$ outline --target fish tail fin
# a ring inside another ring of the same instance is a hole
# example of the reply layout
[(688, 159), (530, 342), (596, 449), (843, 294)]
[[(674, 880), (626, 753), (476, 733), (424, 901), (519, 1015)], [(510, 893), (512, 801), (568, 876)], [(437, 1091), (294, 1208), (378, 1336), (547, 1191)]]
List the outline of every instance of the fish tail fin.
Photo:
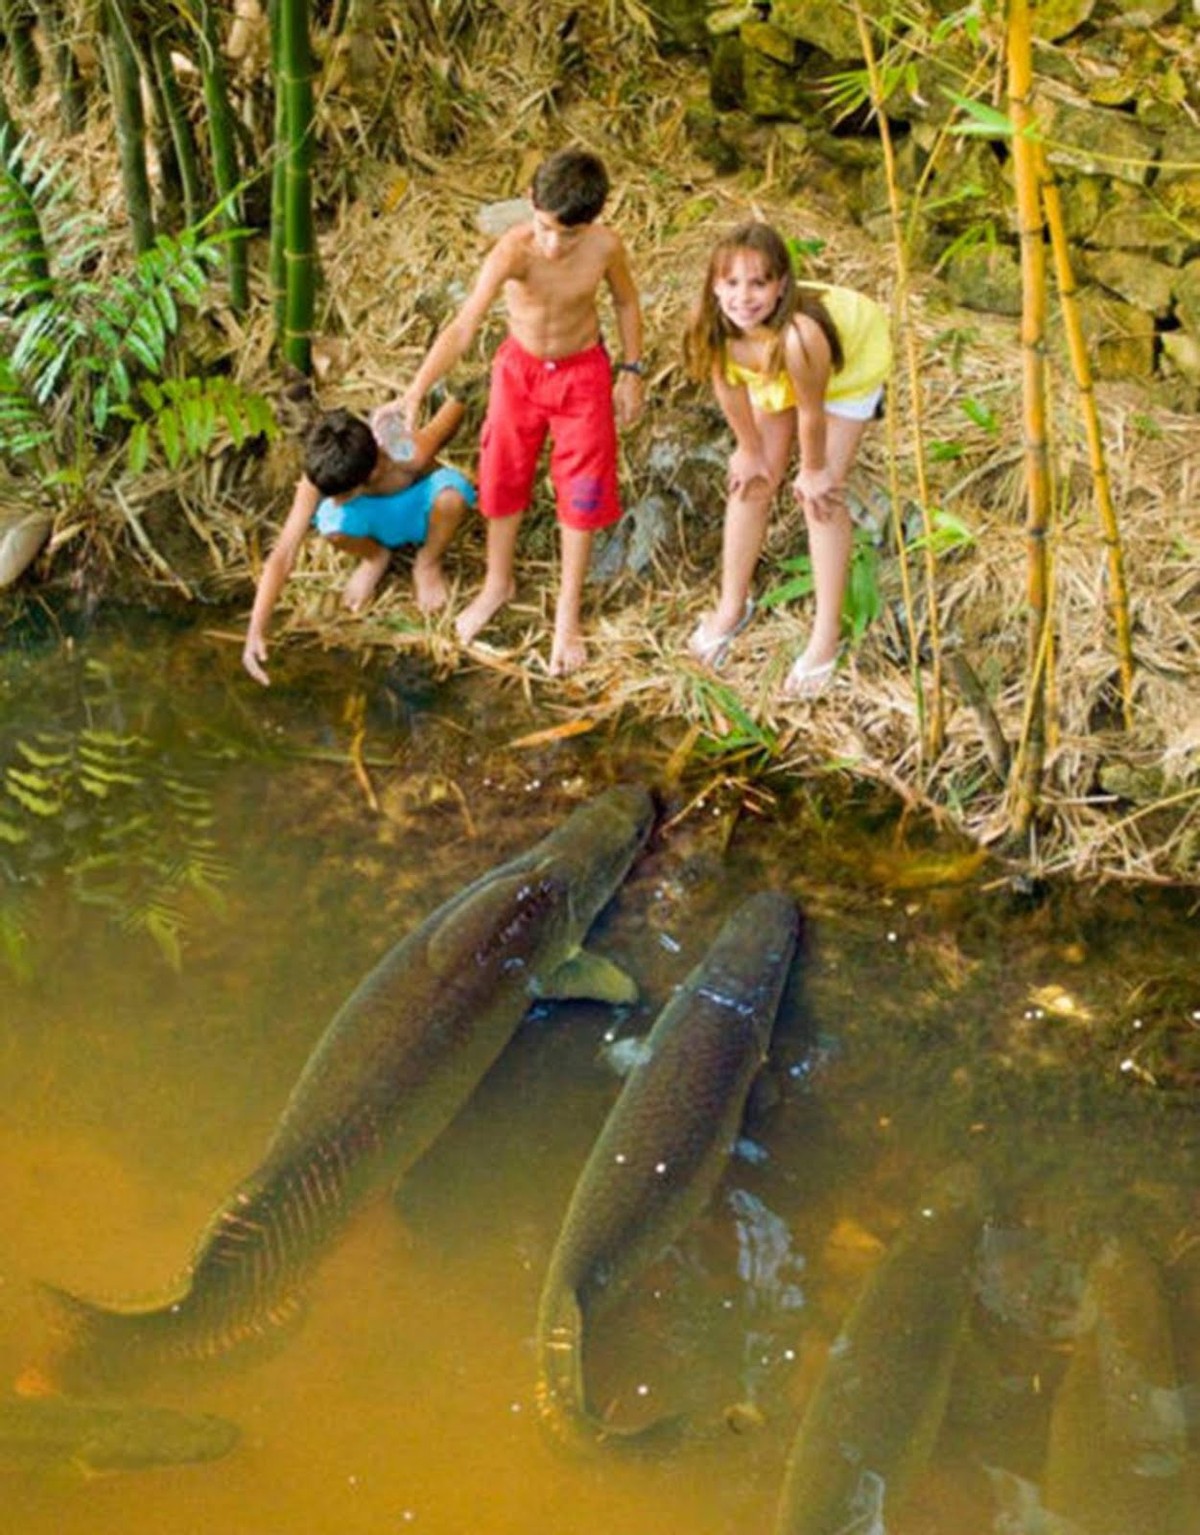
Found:
[(575, 1292), (560, 1286), (544, 1298), (538, 1329), (538, 1375), (535, 1399), (542, 1424), (553, 1440), (571, 1449), (587, 1453), (613, 1449), (640, 1452), (661, 1451), (678, 1442), (683, 1436), (684, 1420), (678, 1416), (666, 1416), (639, 1427), (623, 1428), (596, 1415), (588, 1405), (583, 1367), (584, 1320)]
[(87, 1299), (59, 1286), (43, 1282), (37, 1286), (42, 1307), (49, 1320), (51, 1341), (47, 1372), (60, 1389), (106, 1384), (117, 1374), (125, 1383), (135, 1371), (149, 1335), (157, 1329), (157, 1320), (170, 1312), (126, 1313)]
[(49, 1371), (60, 1388), (127, 1386), (141, 1381), (149, 1373), (164, 1370), (173, 1373), (211, 1369), (227, 1356), (241, 1362), (270, 1355), (293, 1333), (304, 1317), (303, 1297), (297, 1292), (276, 1298), (270, 1306), (256, 1304), (243, 1311), (214, 1309), (194, 1284), (176, 1299), (144, 1309), (113, 1308), (43, 1282), (40, 1291), (52, 1338)]

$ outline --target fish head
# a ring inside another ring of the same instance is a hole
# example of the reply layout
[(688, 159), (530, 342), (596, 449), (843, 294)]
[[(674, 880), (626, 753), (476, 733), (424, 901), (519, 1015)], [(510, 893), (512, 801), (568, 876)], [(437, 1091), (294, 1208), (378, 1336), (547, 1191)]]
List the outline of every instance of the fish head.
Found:
[(639, 786), (619, 784), (576, 808), (540, 845), (539, 867), (562, 880), (568, 892), (572, 937), (578, 942), (621, 884), (650, 833), (655, 818), (654, 802), (648, 791)]
[(800, 916), (793, 899), (779, 891), (761, 891), (745, 899), (723, 926), (706, 959), (705, 991), (727, 998), (732, 1010), (753, 1022), (765, 1053), (774, 1023), (775, 1009), (787, 977), (799, 938)]

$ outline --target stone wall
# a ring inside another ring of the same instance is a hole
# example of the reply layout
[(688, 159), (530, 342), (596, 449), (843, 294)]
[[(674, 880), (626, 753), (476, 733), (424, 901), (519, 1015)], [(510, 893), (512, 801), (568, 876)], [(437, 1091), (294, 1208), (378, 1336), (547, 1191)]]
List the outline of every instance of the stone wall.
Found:
[[(1063, 198), (1095, 369), (1101, 377), (1162, 375), (1192, 404), (1200, 390), (1200, 0), (1034, 0), (1036, 110)], [(1019, 313), (1020, 286), (1009, 151), (1004, 141), (946, 133), (957, 112), (949, 92), (1005, 110), (1000, 5), (967, 7), (947, 0), (903, 7), (921, 23), (900, 30), (894, 0), (863, 0), (891, 85), (885, 106), (904, 194), (921, 199), (914, 259), (942, 273), (959, 303), (976, 308)], [(667, 43), (707, 53), (712, 109), (691, 115), (698, 145), (725, 171), (736, 167), (746, 141), (737, 124), (772, 122), (836, 167), (844, 204), (865, 227), (890, 239), (887, 192), (878, 137), (865, 110), (837, 111), (830, 101), (830, 82), (840, 76), (849, 90), (863, 65), (853, 7), (838, 0), (767, 0), (741, 5), (690, 0), (659, 0), (657, 8)]]

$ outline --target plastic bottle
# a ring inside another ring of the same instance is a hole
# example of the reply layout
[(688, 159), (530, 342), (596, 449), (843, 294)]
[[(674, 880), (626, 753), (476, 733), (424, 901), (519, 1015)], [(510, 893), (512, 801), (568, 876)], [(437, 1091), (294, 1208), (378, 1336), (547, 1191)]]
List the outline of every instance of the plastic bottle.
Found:
[(385, 417), (374, 425), (377, 442), (394, 462), (403, 464), (411, 462), (415, 455), (416, 450), (413, 438), (402, 417), (394, 414)]

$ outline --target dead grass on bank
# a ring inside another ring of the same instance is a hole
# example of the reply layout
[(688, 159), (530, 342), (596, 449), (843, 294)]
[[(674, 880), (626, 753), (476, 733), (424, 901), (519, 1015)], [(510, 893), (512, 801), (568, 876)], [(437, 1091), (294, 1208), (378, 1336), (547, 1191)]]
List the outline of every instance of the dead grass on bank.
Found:
[[(313, 539), (275, 617), (273, 641), (383, 650), (418, 647), (442, 674), (476, 666), (538, 698), (550, 722), (576, 729), (618, 715), (678, 722), (679, 772), (745, 771), (775, 779), (833, 771), (884, 784), (908, 805), (1042, 870), (1175, 882), (1200, 878), (1200, 539), (1195, 524), (1200, 458), (1196, 420), (1151, 406), (1134, 387), (1100, 390), (1114, 501), (1121, 519), (1138, 666), (1135, 731), (1118, 731), (1117, 664), (1105, 602), (1105, 560), (1067, 368), (1055, 373), (1059, 494), (1052, 548), (1056, 641), (1052, 687), (1056, 725), (1047, 756), (1044, 818), (1028, 847), (1007, 847), (1008, 805), (973, 709), (946, 685), (946, 743), (937, 761), (926, 761), (893, 542), (886, 539), (880, 577), (887, 605), (824, 697), (804, 706), (782, 704), (778, 685), (808, 633), (807, 604), (763, 608), (718, 678), (689, 660), (684, 641), (717, 590), (725, 433), (711, 402), (681, 375), (678, 343), (714, 237), (732, 223), (756, 215), (825, 244), (812, 273), (889, 298), (895, 269), (888, 245), (870, 240), (843, 213), (793, 131), (760, 125), (756, 169), (722, 179), (692, 152), (684, 112), (706, 95), (706, 80), (688, 60), (660, 61), (648, 46), (636, 5), (582, 6), (585, 61), (577, 84), (564, 86), (555, 24), (570, 8), (538, 6), (536, 27), (518, 5), (484, 13), (490, 32), (438, 63), (464, 102), (449, 145), (432, 140), (422, 93), (389, 76), (387, 99), (408, 163), (372, 159), (365, 110), (331, 87), (322, 100), (324, 174), (332, 200), (321, 237), (326, 309), (316, 352), (319, 403), (367, 409), (405, 384), (433, 336), (464, 295), (488, 243), (475, 226), (480, 205), (521, 194), (543, 152), (576, 140), (605, 156), (615, 188), (606, 216), (627, 241), (643, 295), (649, 370), (646, 416), (622, 443), (626, 507), (659, 497), (675, 533), (643, 575), (590, 586), (586, 615), (593, 641), (588, 667), (563, 682), (546, 676), (555, 575), (552, 509), (543, 489), (523, 535), (518, 598), (467, 653), (455, 642), (449, 613), (426, 621), (412, 604), (405, 558), (367, 616), (350, 620), (336, 602), (346, 567)], [(1013, 322), (952, 309), (935, 283), (918, 278), (910, 315), (921, 348), (926, 442), (956, 443), (961, 457), (931, 466), (938, 503), (973, 529), (971, 545), (941, 560), (937, 588), (943, 634), (979, 675), (1010, 747), (1021, 735), (1025, 688), (1025, 557), (1017, 336)], [(245, 595), (287, 503), (298, 462), (293, 439), (235, 485), (210, 468), (183, 488), (185, 516), (208, 548), (223, 591)], [(449, 457), (472, 470), (489, 357), (503, 329), (497, 315), (451, 384), (471, 402), (468, 423)], [(760, 573), (759, 595), (779, 581), (778, 561), (803, 550), (802, 518), (781, 504)], [(454, 611), (482, 577), (482, 534), (476, 519), (450, 556)], [(903, 496), (914, 495), (908, 383), (899, 369), (891, 392)], [(270, 334), (265, 314), (232, 339), (242, 377), (267, 377)], [(856, 487), (869, 502), (887, 494), (886, 434), (874, 428), (864, 446)], [(1112, 762), (1159, 775), (1157, 804), (1106, 792), (1101, 773)], [(380, 60), (391, 70), (397, 37), (432, 59), (437, 49), (398, 20), (379, 39)], [(985, 431), (963, 413), (966, 399), (987, 407), (998, 427)], [(144, 476), (127, 493), (149, 502), (169, 488)]]

